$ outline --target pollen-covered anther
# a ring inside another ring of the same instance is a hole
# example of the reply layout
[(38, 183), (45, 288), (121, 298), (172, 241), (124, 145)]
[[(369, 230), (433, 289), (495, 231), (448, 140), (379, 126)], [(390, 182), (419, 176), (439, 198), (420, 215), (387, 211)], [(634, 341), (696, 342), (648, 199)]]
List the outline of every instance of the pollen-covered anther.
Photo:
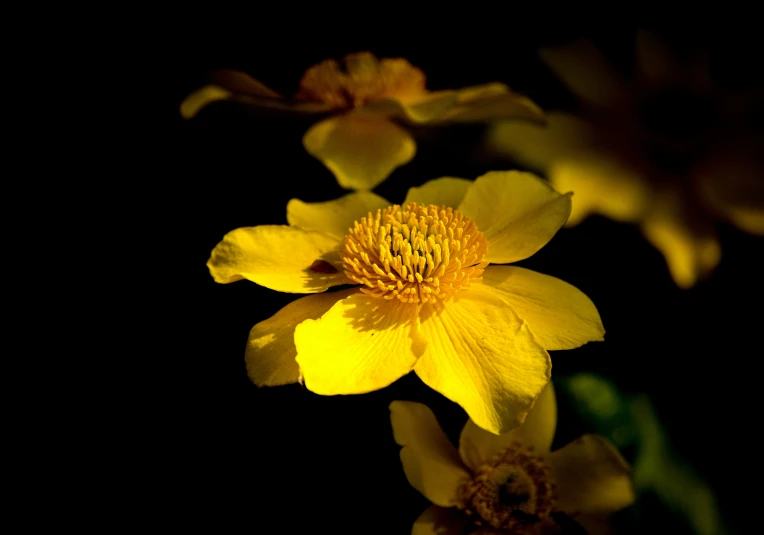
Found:
[(549, 524), (554, 502), (555, 485), (551, 477), (550, 468), (543, 458), (534, 454), (531, 449), (516, 442), (477, 469), (472, 480), (461, 487), (459, 492), (460, 508), (472, 516), (475, 524), (486, 525), (513, 534), (538, 535)]
[(345, 237), (342, 258), (345, 273), (348, 278), (362, 285), (361, 291), (369, 295), (386, 299), (397, 298), (404, 302), (425, 303), (448, 297), (482, 279), (482, 273), (488, 262), (483, 261), (487, 250), (487, 242), (474, 223), (460, 212), (443, 206), (409, 203), (405, 208), (395, 205), (368, 215), (355, 223)]

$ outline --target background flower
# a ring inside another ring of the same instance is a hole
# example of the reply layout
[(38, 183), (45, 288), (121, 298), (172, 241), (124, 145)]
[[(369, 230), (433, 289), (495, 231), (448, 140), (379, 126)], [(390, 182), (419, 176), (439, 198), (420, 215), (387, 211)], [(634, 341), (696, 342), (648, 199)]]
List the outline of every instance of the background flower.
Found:
[(410, 161), (416, 152), (416, 144), (412, 135), (396, 123), (403, 122), (415, 125), (486, 121), (502, 119), (522, 119), (543, 124), (543, 113), (533, 102), (523, 96), (512, 93), (505, 84), (494, 83), (454, 90), (428, 91), (425, 87), (425, 74), (402, 58), (379, 60), (367, 51), (346, 55), (341, 64), (334, 59), (326, 60), (308, 69), (300, 81), (300, 89), (290, 101), (243, 72), (224, 70), (209, 75), (212, 83), (193, 92), (181, 103), (181, 115), (189, 120), (210, 103), (223, 100), (232, 100), (253, 106), (302, 113), (328, 113), (332, 115), (311, 126), (303, 138), (303, 144), (308, 152), (323, 162), (333, 172), (342, 188), (363, 190), (372, 189), (385, 179), (395, 168)]
[(709, 72), (707, 56), (696, 51), (688, 59), (680, 60), (679, 50), (671, 50), (654, 34), (639, 30), (635, 48), (635, 73), (633, 78), (621, 78), (593, 43), (584, 40), (540, 51), (541, 58), (581, 101), (581, 113), (550, 112), (547, 129), (508, 124), (497, 125), (488, 135), (491, 147), (534, 169), (542, 170), (559, 191), (575, 191), (570, 225), (577, 224), (590, 214), (600, 214), (619, 221), (638, 223), (645, 237), (664, 255), (674, 282), (685, 289), (713, 271), (722, 256), (713, 221), (721, 218), (745, 231), (764, 236), (764, 136), (755, 130), (756, 114), (764, 110), (764, 100), (758, 92), (714, 86)]

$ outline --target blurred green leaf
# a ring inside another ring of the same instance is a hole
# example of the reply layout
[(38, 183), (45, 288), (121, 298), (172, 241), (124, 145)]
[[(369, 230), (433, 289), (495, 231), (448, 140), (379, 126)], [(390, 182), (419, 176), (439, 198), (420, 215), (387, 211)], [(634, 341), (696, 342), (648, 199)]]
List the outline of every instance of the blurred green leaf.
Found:
[(713, 490), (673, 448), (665, 427), (660, 421), (650, 400), (646, 395), (628, 395), (619, 390), (613, 381), (594, 374), (586, 373), (555, 379), (562, 402), (568, 402), (587, 429), (608, 438), (620, 449), (633, 449), (632, 460), (637, 502), (629, 522), (638, 522), (642, 528), (628, 530), (637, 533), (658, 527), (669, 528), (672, 533), (692, 533), (698, 535), (724, 535), (728, 533), (722, 524)]

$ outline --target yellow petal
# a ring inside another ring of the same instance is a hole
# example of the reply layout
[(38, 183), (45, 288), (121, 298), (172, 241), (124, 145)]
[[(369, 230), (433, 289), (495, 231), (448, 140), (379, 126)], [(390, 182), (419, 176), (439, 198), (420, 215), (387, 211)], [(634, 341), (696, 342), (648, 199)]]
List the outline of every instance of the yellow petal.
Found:
[(605, 333), (598, 311), (590, 299), (582, 292), (573, 286), (559, 279), (523, 268), (512, 266), (489, 266), (484, 270), (482, 283), (498, 293), (528, 325), (538, 342), (547, 350), (573, 349), (591, 341), (602, 341)]
[(396, 300), (385, 300), (358, 293), (338, 302), (318, 320), (305, 320), (295, 330), (295, 341), (298, 354), (296, 360), (302, 371), (307, 389), (325, 395), (364, 393), (384, 388), (411, 370), (423, 348), (419, 334), (416, 305)]
[(509, 263), (524, 259), (532, 255), (545, 245), (566, 221), (570, 213), (571, 205), (570, 194), (562, 195), (553, 190), (545, 181), (530, 173), (515, 171), (494, 171), (479, 177), (469, 189), (458, 209), (473, 220), (488, 242), (488, 250), (485, 260), (494, 263)]
[(721, 256), (721, 249), (713, 228), (708, 221), (704, 221), (701, 214), (696, 213), (688, 205), (679, 192), (666, 190), (661, 192), (654, 198), (651, 209), (642, 223), (642, 230), (645, 236), (664, 256), (674, 282), (681, 288), (689, 288), (695, 285), (699, 279), (707, 277), (719, 263)]
[(446, 508), (435, 505), (425, 510), (417, 519), (412, 528), (411, 535), (467, 535), (473, 532), (469, 529), (470, 521), (469, 517), (461, 511), (453, 507)]
[(400, 99), (384, 98), (370, 102), (362, 109), (366, 112), (403, 119), (415, 124), (421, 124), (436, 121), (446, 115), (455, 105), (458, 97), (457, 92), (450, 90), (426, 93), (414, 99), (409, 99), (405, 101)]
[(406, 401), (393, 401), (390, 405), (392, 427), (396, 443), (402, 446), (400, 455), (406, 476), (410, 484), (434, 504), (447, 507), (457, 505), (457, 489), (472, 477), (464, 467), (455, 448), (450, 442), (440, 427), (432, 411), (423, 404)]
[(249, 377), (258, 386), (275, 386), (297, 382), (300, 377), (299, 367), (295, 361), (297, 353), (294, 341), (294, 332), (297, 325), (306, 320), (319, 318), (339, 300), (347, 297), (358, 289), (353, 289), (329, 292), (302, 297), (288, 304), (270, 318), (256, 324), (250, 331), (245, 354), (245, 361)]
[(648, 180), (630, 167), (605, 154), (582, 148), (577, 154), (556, 160), (548, 169), (548, 176), (551, 184), (557, 191), (573, 193), (571, 215), (567, 222), (568, 227), (579, 223), (590, 214), (598, 214), (617, 221), (628, 222), (635, 222), (640, 220), (650, 205), (652, 192)]
[(554, 162), (577, 152), (593, 143), (596, 135), (595, 131), (589, 123), (571, 114), (560, 112), (552, 112), (547, 115), (545, 127), (521, 122), (499, 122), (489, 128), (486, 137), (486, 146), (492, 152), (511, 159), (527, 167), (543, 172)]
[(632, 504), (635, 498), (629, 466), (612, 444), (600, 436), (586, 435), (550, 454), (547, 458), (551, 468), (553, 477), (557, 485), (557, 507), (569, 515), (577, 513), (590, 514), (611, 514)]
[(497, 435), (487, 432), (476, 425), (469, 419), (460, 434), (459, 453), (466, 466), (474, 472), (479, 466), (517, 441), (527, 446), (531, 446), (539, 454), (548, 453), (556, 430), (557, 412), (555, 393), (550, 381), (536, 400), (522, 425), (502, 435)]
[(212, 73), (208, 76), (211, 83), (191, 93), (181, 104), (181, 115), (186, 119), (192, 118), (203, 108), (215, 101), (226, 100), (238, 102), (258, 108), (271, 108), (288, 112), (309, 113), (320, 113), (330, 111), (331, 107), (324, 103), (316, 102), (302, 102), (285, 99), (279, 94), (245, 73), (231, 70), (219, 70)]
[(544, 62), (575, 95), (596, 105), (605, 106), (616, 104), (625, 97), (626, 91), (624, 84), (605, 58), (592, 42), (585, 40), (579, 40), (566, 45), (542, 49), (539, 54)]
[(456, 208), (461, 202), (472, 181), (466, 179), (451, 177), (443, 177), (425, 182), (422, 186), (409, 188), (404, 204), (414, 202), (438, 206), (444, 205), (447, 207)]
[[(213, 279), (219, 283), (228, 283), (243, 279), (247, 279), (261, 285), (278, 291), (296, 293), (313, 293), (322, 292), (332, 286), (346, 283), (339, 256), (340, 242), (337, 238), (313, 231), (308, 231), (284, 225), (264, 225), (236, 229), (226, 234), (222, 241), (216, 245), (207, 264)], [(316, 270), (310, 268), (318, 260), (325, 261), (326, 269)]]
[(353, 223), (371, 212), (388, 207), (393, 204), (372, 192), (361, 191), (350, 193), (332, 201), (308, 203), (297, 199), (291, 199), (287, 205), (287, 219), (290, 225), (309, 230), (317, 230), (341, 239), (353, 225)]
[(429, 386), (461, 406), (478, 426), (496, 434), (506, 433), (524, 421), (528, 411), (550, 378), (551, 362), (548, 354), (536, 341), (526, 325), (502, 300), (481, 289), (477, 284), (446, 301), (423, 305), (420, 314), (422, 335), (427, 341), (426, 350), (414, 368), (419, 377)]
[(526, 97), (511, 92), (506, 85), (498, 83), (493, 83), (465, 88), (459, 91), (457, 104), (442, 117), (442, 121), (457, 122), (473, 122), (507, 120), (522, 120), (529, 121), (539, 124), (545, 124), (544, 112), (536, 104)]
[(326, 119), (312, 126), (304, 136), (303, 143), (309, 153), (323, 162), (334, 174), (341, 186), (347, 189), (370, 190), (383, 181), (395, 168), (408, 162), (413, 158), (416, 148), (414, 140), (405, 130), (381, 117), (370, 115), (353, 114)]
[(180, 109), (181, 116), (185, 119), (190, 119), (197, 115), (201, 109), (214, 102), (223, 100), (227, 100), (232, 97), (232, 93), (225, 89), (215, 85), (207, 85), (194, 91), (185, 98), (181, 104)]

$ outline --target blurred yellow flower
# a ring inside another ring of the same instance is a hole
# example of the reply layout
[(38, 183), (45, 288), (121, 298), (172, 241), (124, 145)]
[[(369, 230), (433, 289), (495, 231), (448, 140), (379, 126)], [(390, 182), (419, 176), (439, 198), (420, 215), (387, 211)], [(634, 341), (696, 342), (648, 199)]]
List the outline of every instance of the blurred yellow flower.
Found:
[(300, 88), (292, 100), (288, 100), (244, 73), (226, 70), (211, 74), (213, 83), (197, 90), (188, 96), (181, 105), (181, 114), (185, 119), (193, 118), (205, 106), (218, 100), (233, 100), (257, 106), (298, 112), (332, 114), (311, 127), (303, 137), (303, 144), (309, 153), (320, 160), (335, 176), (342, 188), (368, 191), (379, 184), (396, 168), (410, 161), (416, 152), (414, 138), (395, 121), (416, 124), (440, 124), (458, 122), (475, 122), (498, 119), (524, 119), (544, 124), (543, 112), (529, 99), (511, 92), (508, 87), (500, 83), (493, 83), (456, 90), (427, 91), (423, 72), (401, 58), (379, 60), (368, 51), (347, 55), (341, 64), (332, 58), (308, 69), (300, 81)]
[(499, 124), (488, 133), (488, 147), (527, 166), (544, 172), (557, 190), (575, 192), (569, 225), (575, 225), (591, 214), (599, 214), (615, 220), (639, 224), (646, 238), (663, 254), (676, 285), (686, 289), (711, 273), (720, 260), (721, 252), (713, 221), (725, 220), (750, 233), (764, 235), (764, 144), (745, 123), (752, 121), (751, 103), (760, 105), (762, 92), (743, 95), (715, 87), (710, 81), (706, 61), (701, 57), (681, 63), (659, 38), (642, 30), (636, 37), (637, 78), (631, 83), (618, 76), (597, 48), (587, 40), (540, 51), (541, 58), (583, 103), (581, 115), (558, 112), (548, 113), (547, 129), (519, 124)]
[(458, 451), (444, 434), (431, 410), (423, 404), (396, 400), (390, 404), (391, 418), (395, 441), (402, 446), (400, 456), (406, 476), (411, 485), (433, 503), (414, 523), (412, 535), (438, 535), (499, 534), (534, 535), (568, 533), (567, 528), (577, 523), (591, 535), (607, 532), (608, 518), (611, 514), (632, 504), (635, 499), (629, 466), (610, 442), (599, 436), (585, 435), (560, 449), (550, 453), (556, 425), (557, 410), (553, 387), (550, 382), (539, 397), (522, 425), (502, 436), (487, 433), (469, 420), (461, 432)]
[[(519, 261), (532, 255), (550, 240), (569, 216), (571, 196), (558, 194), (536, 175), (518, 172), (491, 172), (473, 181), (457, 178), (440, 178), (410, 189), (403, 205), (394, 205), (372, 192), (355, 192), (329, 202), (307, 203), (293, 198), (287, 205), (287, 225), (246, 227), (229, 232), (213, 251), (208, 266), (215, 281), (226, 284), (244, 278), (278, 291), (315, 294), (298, 299), (251, 329), (246, 352), (247, 371), (256, 385), (277, 385), (302, 381), (309, 390), (324, 395), (363, 393), (383, 388), (412, 370), (432, 388), (461, 405), (476, 423), (494, 433), (506, 432), (520, 423), (549, 379), (552, 365), (547, 350), (569, 349), (603, 339), (604, 330), (596, 307), (580, 290), (558, 279), (515, 266), (488, 266)], [(349, 284), (361, 286), (321, 294), (330, 287)]]

